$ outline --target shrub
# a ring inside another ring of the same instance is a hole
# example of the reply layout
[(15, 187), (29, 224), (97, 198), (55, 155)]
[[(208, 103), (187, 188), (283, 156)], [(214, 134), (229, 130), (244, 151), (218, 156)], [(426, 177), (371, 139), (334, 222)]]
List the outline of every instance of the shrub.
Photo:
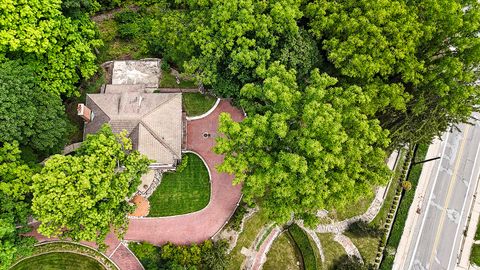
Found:
[(176, 170), (177, 172), (181, 172), (187, 167), (188, 163), (188, 157), (189, 156), (185, 155), (182, 158), (181, 163), (177, 166)]
[(132, 23), (136, 21), (138, 19), (139, 15), (135, 12), (131, 10), (126, 10), (115, 14), (114, 19), (117, 23), (121, 24)]
[(402, 182), (402, 186), (405, 191), (408, 191), (412, 189), (412, 183), (409, 181), (406, 180)]
[(118, 27), (118, 34), (120, 38), (128, 40), (135, 38), (139, 34), (140, 30), (140, 28), (138, 24), (134, 23), (128, 23), (124, 24), (120, 24)]
[(228, 228), (233, 230), (238, 231), (240, 228), (241, 223), (243, 218), (247, 212), (247, 208), (245, 204), (243, 203), (239, 205), (230, 219), (227, 224)]
[(161, 67), (162, 71), (166, 72), (170, 72), (170, 63), (169, 65), (168, 61), (166, 57), (164, 57), (161, 62)]
[(131, 251), (135, 254), (142, 264), (146, 270), (155, 270), (159, 268), (160, 262), (160, 257), (159, 248), (149, 243), (143, 242), (141, 243), (130, 243), (128, 246)]
[(213, 242), (208, 240), (198, 245), (194, 244), (189, 246), (178, 246), (168, 243), (161, 248), (161, 257), (166, 265), (168, 265), (170, 269), (198, 269), (221, 270), (226, 268), (229, 263), (229, 259), (227, 255), (228, 243), (225, 241), (221, 241)]
[(367, 222), (362, 220), (359, 220), (349, 225), (348, 229), (347, 230), (353, 234), (359, 236), (369, 236), (378, 237), (382, 235), (382, 230), (375, 226), (371, 225)]

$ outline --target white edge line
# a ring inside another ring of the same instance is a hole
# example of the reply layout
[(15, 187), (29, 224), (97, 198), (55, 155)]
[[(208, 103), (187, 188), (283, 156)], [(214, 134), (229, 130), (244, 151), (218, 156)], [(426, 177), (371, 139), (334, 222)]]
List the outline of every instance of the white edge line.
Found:
[(113, 255), (117, 250), (120, 246), (121, 244), (121, 240), (113, 251), (108, 257), (109, 258), (111, 258)]
[(448, 144), (448, 140), (450, 133), (449, 131), (444, 141), (445, 143), (444, 147), (443, 148), (437, 171), (432, 188), (427, 201), (426, 200), (426, 204), (427, 210), (426, 211), (420, 227), (419, 234), (416, 240), (416, 243), (413, 251), (411, 260), (409, 264), (408, 269), (411, 269), (415, 256), (416, 251), (418, 247), (419, 241), (421, 237), (426, 218), (429, 212), (430, 206), (430, 202), (438, 177), (441, 167), (441, 162), (443, 161), (446, 148)]
[[(447, 267), (449, 267), (451, 263), (452, 257), (453, 251), (454, 253), (457, 238), (459, 230), (461, 226), (460, 226), (464, 212), (465, 205), (467, 201), (468, 200), (464, 200), (459, 220), (459, 225), (457, 228), (454, 239), (453, 247), (451, 252), (449, 256), (449, 261), (447, 265)], [(480, 143), (478, 147), (477, 145), (477, 150), (474, 163), (473, 166), (473, 170), (470, 178), (470, 182), (467, 189), (466, 195), (467, 197), (469, 192), (472, 184), (472, 179), (474, 175), (475, 166), (477, 162), (479, 152), (480, 148)], [(477, 173), (477, 176), (474, 182), (477, 182), (478, 177), (480, 174), (480, 169)], [(472, 195), (472, 200), (470, 201), (473, 201), (473, 197)], [(467, 225), (467, 224), (468, 223), (464, 224)]]
[(222, 99), (218, 98), (217, 99), (214, 105), (205, 113), (201, 115), (197, 116), (193, 116), (191, 117), (187, 116), (186, 119), (187, 121), (198, 120), (206, 117), (210, 114), (216, 109), (219, 104), (221, 100)]

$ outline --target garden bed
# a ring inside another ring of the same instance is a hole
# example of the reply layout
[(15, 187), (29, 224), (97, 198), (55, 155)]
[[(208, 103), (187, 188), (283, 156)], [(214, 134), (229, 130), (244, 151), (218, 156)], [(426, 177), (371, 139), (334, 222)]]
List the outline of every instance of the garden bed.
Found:
[(196, 155), (192, 153), (188, 153), (184, 155), (183, 163), (187, 159), (185, 167), (181, 169), (182, 165), (177, 167), (177, 171), (173, 172), (165, 173), (162, 178), (161, 183), (149, 198), (150, 206), (149, 217), (158, 217), (184, 214), (194, 212), (202, 209), (208, 205), (210, 198), (210, 179), (207, 168), (201, 159)]

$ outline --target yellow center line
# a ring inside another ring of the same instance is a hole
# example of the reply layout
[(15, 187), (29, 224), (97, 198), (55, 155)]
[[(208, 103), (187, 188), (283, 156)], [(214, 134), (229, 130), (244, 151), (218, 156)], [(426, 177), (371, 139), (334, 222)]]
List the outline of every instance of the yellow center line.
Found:
[(464, 150), (465, 142), (466, 142), (465, 138), (470, 128), (470, 125), (467, 125), (463, 133), (462, 140), (455, 164), (454, 171), (450, 180), (449, 187), (447, 192), (447, 196), (442, 210), (442, 214), (440, 220), (439, 228), (437, 229), (433, 248), (430, 256), (429, 263), (430, 267), (431, 267), (435, 252), (438, 245), (441, 233), (443, 229), (447, 207), (450, 201), (454, 185), (461, 159), (462, 159), (462, 154)]

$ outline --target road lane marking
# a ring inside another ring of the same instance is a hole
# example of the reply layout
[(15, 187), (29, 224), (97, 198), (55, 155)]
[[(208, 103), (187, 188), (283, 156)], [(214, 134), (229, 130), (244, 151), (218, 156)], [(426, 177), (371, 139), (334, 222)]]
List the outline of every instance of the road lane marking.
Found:
[[(445, 144), (443, 148), (442, 152), (440, 156), (441, 157), (438, 161), (438, 166), (433, 185), (431, 190), (427, 201), (426, 202), (427, 208), (421, 224), (418, 237), (417, 237), (411, 259), (409, 264), (408, 269), (411, 269), (414, 262), (414, 261), (419, 262), (418, 260), (415, 260), (415, 256), (423, 230), (426, 218), (430, 208), (429, 206), (431, 197), (432, 197), (434, 188), (436, 184), (441, 167), (442, 161), (444, 160), (444, 156), (446, 148), (448, 144), (448, 140), (449, 138), (450, 132), (448, 132), (444, 141)], [(426, 187), (427, 189), (428, 187), (428, 183)]]
[(465, 139), (470, 129), (470, 127), (468, 124), (463, 132), (463, 134), (459, 150), (457, 153), (457, 157), (455, 163), (452, 177), (450, 179), (449, 188), (448, 186), (447, 196), (442, 209), (440, 218), (439, 227), (437, 227), (434, 244), (430, 255), (429, 262), (430, 265), (434, 265), (432, 264), (435, 254), (436, 256), (436, 249), (444, 226), (447, 207), (450, 201), (452, 194), (452, 192), (455, 186), (457, 176), (460, 163), (462, 159), (466, 141)]
[[(475, 167), (477, 163), (480, 147), (480, 141), (478, 144), (476, 153), (472, 169), (472, 173), (471, 175), (469, 184), (467, 188), (466, 196), (468, 196), (472, 182), (478, 182), (478, 179), (480, 175), (480, 169), (477, 173), (477, 177), (473, 178), (475, 170)], [(460, 214), (459, 222), (459, 226), (457, 226), (456, 232), (454, 237), (454, 241), (452, 250), (449, 256), (449, 261), (447, 267), (447, 268), (450, 266), (452, 258), (453, 252), (454, 252), (460, 226), (464, 212), (465, 205), (467, 200), (464, 200)], [(469, 199), (473, 200), (473, 196)], [(474, 136), (472, 134), (472, 141)], [(475, 181), (471, 180), (475, 179)], [(477, 126), (476, 123), (475, 126)], [(466, 222), (465, 225), (467, 225)]]

